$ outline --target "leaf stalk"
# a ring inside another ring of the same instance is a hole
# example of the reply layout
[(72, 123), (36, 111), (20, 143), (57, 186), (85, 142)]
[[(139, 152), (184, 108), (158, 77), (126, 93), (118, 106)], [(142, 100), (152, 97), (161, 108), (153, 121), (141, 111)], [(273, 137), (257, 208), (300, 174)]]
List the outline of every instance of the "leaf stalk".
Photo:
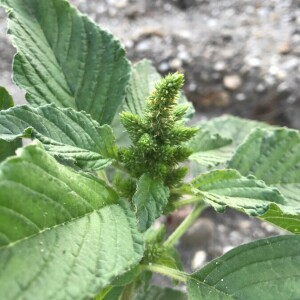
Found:
[(195, 221), (203, 210), (206, 208), (206, 204), (203, 202), (195, 206), (195, 208), (193, 210), (184, 220), (169, 237), (165, 242), (164, 245), (166, 247), (170, 247), (174, 245), (190, 227)]

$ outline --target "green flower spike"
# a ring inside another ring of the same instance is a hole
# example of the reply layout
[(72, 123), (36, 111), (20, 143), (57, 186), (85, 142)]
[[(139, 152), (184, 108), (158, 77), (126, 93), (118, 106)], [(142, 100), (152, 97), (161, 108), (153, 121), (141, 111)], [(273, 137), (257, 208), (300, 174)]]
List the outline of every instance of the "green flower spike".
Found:
[(131, 175), (138, 178), (145, 173), (149, 173), (154, 178), (162, 178), (167, 186), (171, 187), (177, 184), (183, 179), (188, 169), (184, 167), (178, 167), (179, 163), (185, 161), (191, 153), (191, 150), (185, 146), (185, 142), (191, 139), (195, 134), (197, 129), (184, 126), (183, 118), (188, 108), (186, 105), (178, 105), (177, 102), (179, 92), (183, 85), (184, 81), (184, 75), (177, 73), (168, 75), (157, 83), (154, 90), (148, 98), (143, 116), (139, 116), (128, 112), (121, 113), (121, 121), (128, 133), (133, 143), (129, 148), (120, 149), (119, 156), (121, 162)]

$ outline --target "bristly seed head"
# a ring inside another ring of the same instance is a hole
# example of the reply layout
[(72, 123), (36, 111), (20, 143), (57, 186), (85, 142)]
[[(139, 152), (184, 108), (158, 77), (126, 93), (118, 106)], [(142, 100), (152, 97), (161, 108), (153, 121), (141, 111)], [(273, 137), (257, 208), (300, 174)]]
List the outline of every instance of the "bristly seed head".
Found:
[(133, 143), (129, 148), (119, 150), (119, 156), (120, 160), (128, 171), (135, 177), (140, 177), (142, 174), (147, 173), (154, 177), (162, 178), (167, 186), (173, 186), (177, 184), (182, 180), (186, 173), (186, 168), (177, 167), (179, 163), (186, 160), (192, 152), (183, 144), (194, 136), (197, 129), (184, 126), (183, 118), (188, 108), (188, 105), (177, 105), (178, 94), (184, 83), (184, 75), (177, 73), (167, 75), (156, 84), (155, 88), (148, 98), (143, 116), (139, 116), (128, 112), (121, 113), (121, 121), (128, 133)]

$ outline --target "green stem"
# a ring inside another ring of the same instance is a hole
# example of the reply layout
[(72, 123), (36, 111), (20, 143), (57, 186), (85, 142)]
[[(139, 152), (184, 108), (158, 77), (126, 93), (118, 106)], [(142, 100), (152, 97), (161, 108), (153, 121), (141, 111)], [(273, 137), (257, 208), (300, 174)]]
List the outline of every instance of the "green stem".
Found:
[(199, 202), (203, 203), (204, 196), (200, 194), (201, 195), (197, 195), (197, 196), (186, 199), (180, 200), (173, 203), (173, 206), (176, 208), (180, 208), (187, 205), (196, 204), (201, 203)]
[(188, 275), (185, 273), (181, 271), (164, 266), (160, 265), (152, 264), (148, 264), (150, 265), (143, 265), (141, 266), (143, 270), (146, 270), (164, 275), (171, 278), (182, 282), (186, 282), (187, 280)]
[(190, 186), (186, 184), (184, 184), (181, 186), (176, 188), (172, 188), (171, 191), (172, 194), (187, 195), (195, 195), (195, 192), (191, 190)]
[(126, 286), (125, 287), (122, 293), (121, 298), (120, 300), (131, 300), (133, 299), (133, 295), (135, 290), (135, 284), (134, 282)]
[(198, 217), (201, 212), (203, 211), (206, 206), (207, 205), (203, 202), (201, 203), (199, 203), (193, 210), (167, 239), (164, 244), (165, 247), (169, 247), (174, 245), (189, 228), (195, 221)]

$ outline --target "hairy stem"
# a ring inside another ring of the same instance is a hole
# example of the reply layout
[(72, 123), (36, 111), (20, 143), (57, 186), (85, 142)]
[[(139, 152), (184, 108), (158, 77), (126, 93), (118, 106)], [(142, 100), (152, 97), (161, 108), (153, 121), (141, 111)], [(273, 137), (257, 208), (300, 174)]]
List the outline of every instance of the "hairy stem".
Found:
[(202, 195), (197, 195), (197, 196), (186, 199), (180, 200), (176, 202), (173, 203), (173, 206), (176, 208), (180, 208), (184, 206), (194, 204), (198, 204), (203, 203), (204, 196)]
[(193, 210), (184, 220), (169, 237), (165, 242), (164, 245), (166, 247), (173, 246), (182, 236), (189, 228), (195, 221), (198, 217), (201, 212), (206, 208), (206, 204), (202, 202), (195, 206), (195, 208)]
[(187, 280), (187, 274), (181, 271), (164, 266), (155, 264), (151, 264), (147, 265), (143, 265), (141, 266), (143, 270), (146, 270), (164, 275), (171, 278), (182, 282), (186, 282)]
[(186, 195), (195, 195), (195, 192), (190, 189), (190, 187), (184, 184), (181, 186), (176, 188), (172, 188), (171, 191), (173, 194)]

